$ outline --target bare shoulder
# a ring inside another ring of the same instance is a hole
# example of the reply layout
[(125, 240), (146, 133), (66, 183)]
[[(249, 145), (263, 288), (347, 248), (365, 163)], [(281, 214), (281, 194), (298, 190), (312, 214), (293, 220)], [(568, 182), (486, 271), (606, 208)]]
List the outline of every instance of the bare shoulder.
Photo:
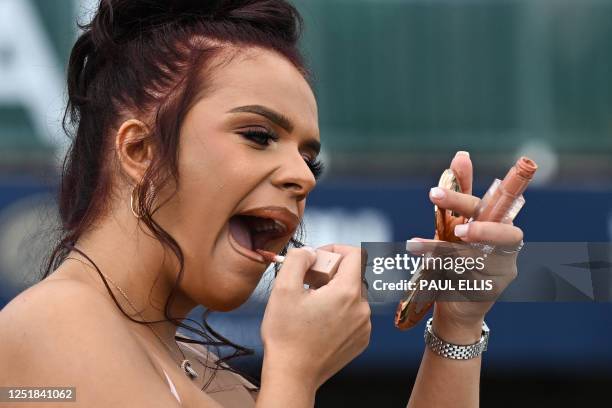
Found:
[[(87, 317), (111, 317), (108, 301), (102, 298), (98, 292), (84, 283), (69, 279), (45, 279), (22, 292), (3, 308), (0, 314), (0, 327), (4, 330), (11, 330), (22, 324), (28, 323), (28, 319), (33, 319), (44, 327), (49, 326), (46, 319), (57, 317), (59, 321), (52, 322), (56, 324), (71, 318)], [(59, 315), (65, 313), (64, 317)]]
[(19, 346), (19, 350), (28, 352), (26, 347), (33, 346), (37, 349), (43, 347), (44, 343), (50, 344), (57, 341), (60, 348), (65, 344), (72, 343), (71, 336), (77, 333), (81, 344), (85, 339), (96, 342), (97, 336), (89, 336), (90, 331), (96, 333), (112, 327), (117, 335), (121, 337), (121, 330), (120, 319), (112, 311), (109, 302), (91, 287), (81, 282), (67, 279), (59, 280), (45, 280), (29, 288), (17, 296), (0, 311), (0, 330), (7, 343), (13, 343)]
[(65, 279), (42, 281), (18, 295), (0, 313), (0, 361), (4, 362), (0, 375), (0, 385), (23, 386), (76, 386), (77, 403), (70, 406), (102, 407), (107, 406), (124, 406), (129, 398), (130, 406), (172, 407), (178, 404), (167, 391), (167, 387), (155, 370), (146, 353), (129, 331), (118, 314), (112, 309), (113, 305), (98, 292), (84, 283)]

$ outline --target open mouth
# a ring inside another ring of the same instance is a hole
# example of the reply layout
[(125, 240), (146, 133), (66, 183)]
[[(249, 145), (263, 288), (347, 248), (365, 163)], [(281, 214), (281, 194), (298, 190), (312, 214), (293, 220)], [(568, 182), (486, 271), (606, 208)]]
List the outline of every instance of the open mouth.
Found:
[(240, 252), (252, 259), (263, 262), (262, 257), (254, 251), (258, 249), (271, 251), (278, 250), (279, 240), (288, 241), (294, 233), (299, 222), (298, 217), (284, 208), (280, 207), (267, 207), (248, 211), (234, 215), (229, 220), (229, 233), (234, 243), (241, 248), (236, 248)]

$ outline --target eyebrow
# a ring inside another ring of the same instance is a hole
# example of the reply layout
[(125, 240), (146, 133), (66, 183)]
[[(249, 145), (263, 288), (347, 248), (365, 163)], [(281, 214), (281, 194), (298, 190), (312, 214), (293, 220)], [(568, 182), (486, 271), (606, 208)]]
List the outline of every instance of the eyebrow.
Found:
[[(288, 132), (291, 133), (295, 127), (290, 120), (284, 115), (262, 105), (248, 105), (234, 108), (226, 113), (244, 113), (244, 112), (257, 114), (265, 117)], [(309, 139), (303, 144), (308, 148), (312, 150), (317, 154), (319, 154), (321, 147), (320, 142), (315, 139)]]

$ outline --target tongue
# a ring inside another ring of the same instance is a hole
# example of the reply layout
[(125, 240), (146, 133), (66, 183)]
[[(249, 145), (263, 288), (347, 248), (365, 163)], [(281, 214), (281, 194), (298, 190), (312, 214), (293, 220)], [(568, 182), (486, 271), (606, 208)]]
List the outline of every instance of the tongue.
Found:
[(230, 218), (229, 223), (229, 229), (232, 236), (237, 243), (242, 246), (248, 249), (252, 249), (252, 243), (250, 231), (245, 222), (241, 217), (234, 216)]
[(269, 241), (273, 234), (272, 232), (258, 232), (260, 233), (255, 233), (253, 237), (252, 238), (253, 249), (265, 249), (265, 244)]

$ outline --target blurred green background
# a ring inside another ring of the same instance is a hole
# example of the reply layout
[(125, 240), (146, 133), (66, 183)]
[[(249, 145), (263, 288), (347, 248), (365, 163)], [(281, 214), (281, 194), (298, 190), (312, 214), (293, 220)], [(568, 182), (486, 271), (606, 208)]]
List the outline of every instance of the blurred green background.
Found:
[[(330, 176), (367, 175), (407, 178), (439, 173), (456, 149), (471, 151), (480, 176), (500, 175), (514, 158), (526, 152), (542, 164), (538, 182), (562, 184), (586, 179), (595, 184), (609, 185), (612, 172), (612, 58), (609, 47), (612, 36), (612, 0), (451, 0), (296, 0), (306, 25), (303, 47), (311, 66), (320, 110), (320, 124)], [(96, 3), (92, 0), (2, 0), (4, 4), (14, 3), (30, 7), (39, 23), (39, 35), (50, 45), (50, 59), (30, 54), (32, 61), (56, 65), (54, 75), (25, 69), (45, 82), (44, 90), (30, 89), (35, 95), (17, 97), (4, 95), (0, 101), (0, 164), (6, 169), (50, 165), (50, 150), (63, 139), (57, 123), (59, 102), (51, 103), (63, 90), (63, 71), (76, 34), (74, 19)], [(19, 46), (4, 38), (0, 45), (0, 69), (22, 71)], [(0, 77), (0, 89), (9, 76)], [(46, 122), (38, 118), (44, 110)]]

